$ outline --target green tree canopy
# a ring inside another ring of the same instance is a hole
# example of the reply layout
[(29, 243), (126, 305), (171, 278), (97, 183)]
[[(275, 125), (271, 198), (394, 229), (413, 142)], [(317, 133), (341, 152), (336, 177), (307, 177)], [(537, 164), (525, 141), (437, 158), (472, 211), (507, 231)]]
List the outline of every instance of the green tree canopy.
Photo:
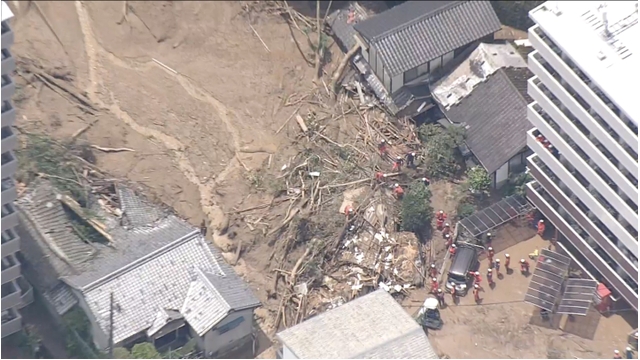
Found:
[(402, 227), (404, 231), (419, 232), (424, 229), (430, 224), (433, 217), (433, 209), (431, 205), (431, 192), (421, 181), (417, 181), (412, 184), (404, 195), (402, 202), (400, 215), (402, 220)]
[(421, 125), (418, 129), (418, 133), (423, 145), (423, 156), (425, 169), (430, 177), (434, 178), (451, 176), (458, 171), (459, 167), (456, 156), (458, 146), (462, 145), (464, 141), (464, 128), (453, 126), (446, 128), (436, 124), (429, 124), (427, 125)]
[(113, 350), (113, 355), (115, 359), (131, 359), (132, 357), (131, 353), (126, 348), (120, 347), (115, 347)]
[(153, 344), (147, 342), (143, 342), (145, 343), (140, 343), (133, 346), (131, 353), (134, 359), (161, 359), (162, 357), (160, 353), (156, 349)]
[(475, 166), (468, 169), (467, 172), (468, 182), (470, 191), (474, 193), (479, 193), (483, 194), (488, 192), (491, 186), (491, 179), (486, 171), (483, 167), (479, 166)]

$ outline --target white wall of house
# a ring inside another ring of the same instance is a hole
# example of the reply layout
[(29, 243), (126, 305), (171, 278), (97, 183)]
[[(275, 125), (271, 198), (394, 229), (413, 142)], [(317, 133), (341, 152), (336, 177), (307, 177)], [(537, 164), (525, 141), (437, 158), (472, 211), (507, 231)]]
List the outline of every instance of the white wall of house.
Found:
[(298, 358), (290, 349), (283, 345), (282, 355), (282, 359), (298, 359)]
[(495, 187), (498, 189), (505, 185), (509, 177), (509, 171), (508, 162), (504, 164), (495, 172)]
[(454, 59), (454, 52), (452, 51), (442, 56), (442, 66), (446, 65), (448, 63), (452, 60)]
[(382, 80), (384, 87), (388, 90), (386, 91), (390, 91), (391, 87), (391, 78), (387, 71), (383, 67), (383, 76), (381, 80)]
[[(204, 335), (204, 346), (205, 354), (217, 353), (221, 354), (223, 352), (231, 350), (237, 345), (239, 341), (244, 339), (253, 333), (253, 308), (231, 313), (211, 330)], [(240, 318), (244, 319), (241, 322), (237, 322)], [(230, 325), (229, 329), (226, 325)]]
[(404, 85), (404, 74), (400, 74), (391, 78), (391, 93), (395, 93), (396, 91), (401, 89)]

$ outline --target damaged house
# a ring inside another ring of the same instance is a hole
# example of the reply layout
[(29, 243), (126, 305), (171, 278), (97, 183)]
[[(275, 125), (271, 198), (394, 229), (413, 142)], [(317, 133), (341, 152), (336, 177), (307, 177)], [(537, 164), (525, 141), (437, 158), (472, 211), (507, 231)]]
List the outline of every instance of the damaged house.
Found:
[(45, 300), (48, 309), (55, 315), (61, 316), (76, 306), (82, 309), (90, 322), (93, 342), (99, 350), (108, 349), (111, 329), (109, 317), (113, 317), (113, 342), (116, 347), (127, 347), (138, 341), (150, 341), (160, 350), (178, 347), (189, 339), (195, 339), (198, 348), (208, 357), (223, 354), (247, 343), (253, 337), (253, 310), (261, 305), (245, 283), (223, 259), (220, 252), (204, 238), (200, 231), (168, 211), (151, 204), (127, 187), (115, 185), (115, 193), (120, 206), (107, 211), (95, 200), (85, 220), (102, 236), (101, 242), (87, 236), (87, 232), (71, 215), (82, 210), (70, 197), (60, 194), (49, 182), (40, 180), (26, 191), (17, 203), (21, 222), (22, 254), (27, 264), (25, 273)]
[(502, 27), (489, 1), (407, 1), (384, 12), (370, 17), (359, 5), (354, 4), (348, 9), (337, 10), (328, 17), (328, 21), (338, 41), (346, 52), (356, 45), (360, 45), (360, 53), (354, 56), (353, 62), (360, 73), (384, 105), (396, 116), (414, 116), (425, 111), (432, 106), (429, 90), (429, 82), (432, 74), (478, 43), (491, 41), (495, 32)]
[(527, 118), (527, 104), (532, 102), (527, 93), (527, 81), (532, 75), (529, 71), (526, 62), (511, 44), (486, 44), (482, 43), (459, 66), (432, 86), (432, 94), (447, 120), (443, 125), (448, 126), (463, 126), (466, 130), (466, 147), (461, 151), (471, 164), (483, 166), (491, 177), (494, 188), (501, 188), (514, 175), (525, 171), (525, 158), (531, 153), (526, 144), (526, 134), (532, 127)]
[(386, 290), (380, 289), (320, 314), (299, 324), (282, 331), (276, 335), (282, 346), (278, 356), (283, 359), (439, 359), (422, 328)]

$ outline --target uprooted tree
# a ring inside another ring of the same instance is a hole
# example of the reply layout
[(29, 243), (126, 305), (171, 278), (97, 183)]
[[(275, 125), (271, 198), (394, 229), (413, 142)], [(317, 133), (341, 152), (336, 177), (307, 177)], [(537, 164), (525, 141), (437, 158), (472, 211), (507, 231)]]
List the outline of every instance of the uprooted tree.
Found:
[(464, 128), (453, 126), (446, 128), (436, 124), (429, 124), (427, 125), (421, 125), (418, 129), (418, 135), (423, 145), (423, 151), (422, 155), (425, 168), (429, 176), (433, 178), (444, 178), (452, 176), (460, 169), (458, 160), (456, 156), (458, 147), (464, 143)]
[(433, 209), (431, 205), (431, 191), (420, 181), (415, 181), (409, 188), (403, 197), (400, 214), (402, 221), (402, 230), (420, 233), (428, 227), (433, 217)]

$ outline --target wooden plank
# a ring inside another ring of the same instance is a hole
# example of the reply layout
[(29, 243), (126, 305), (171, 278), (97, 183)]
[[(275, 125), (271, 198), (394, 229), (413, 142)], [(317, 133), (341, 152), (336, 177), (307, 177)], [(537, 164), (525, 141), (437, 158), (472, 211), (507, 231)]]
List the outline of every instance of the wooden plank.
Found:
[(58, 197), (60, 201), (64, 204), (81, 218), (84, 220), (103, 236), (110, 242), (113, 242), (113, 238), (106, 232), (106, 226), (97, 220), (88, 218), (85, 216), (81, 206), (73, 199), (67, 195), (63, 195)]

